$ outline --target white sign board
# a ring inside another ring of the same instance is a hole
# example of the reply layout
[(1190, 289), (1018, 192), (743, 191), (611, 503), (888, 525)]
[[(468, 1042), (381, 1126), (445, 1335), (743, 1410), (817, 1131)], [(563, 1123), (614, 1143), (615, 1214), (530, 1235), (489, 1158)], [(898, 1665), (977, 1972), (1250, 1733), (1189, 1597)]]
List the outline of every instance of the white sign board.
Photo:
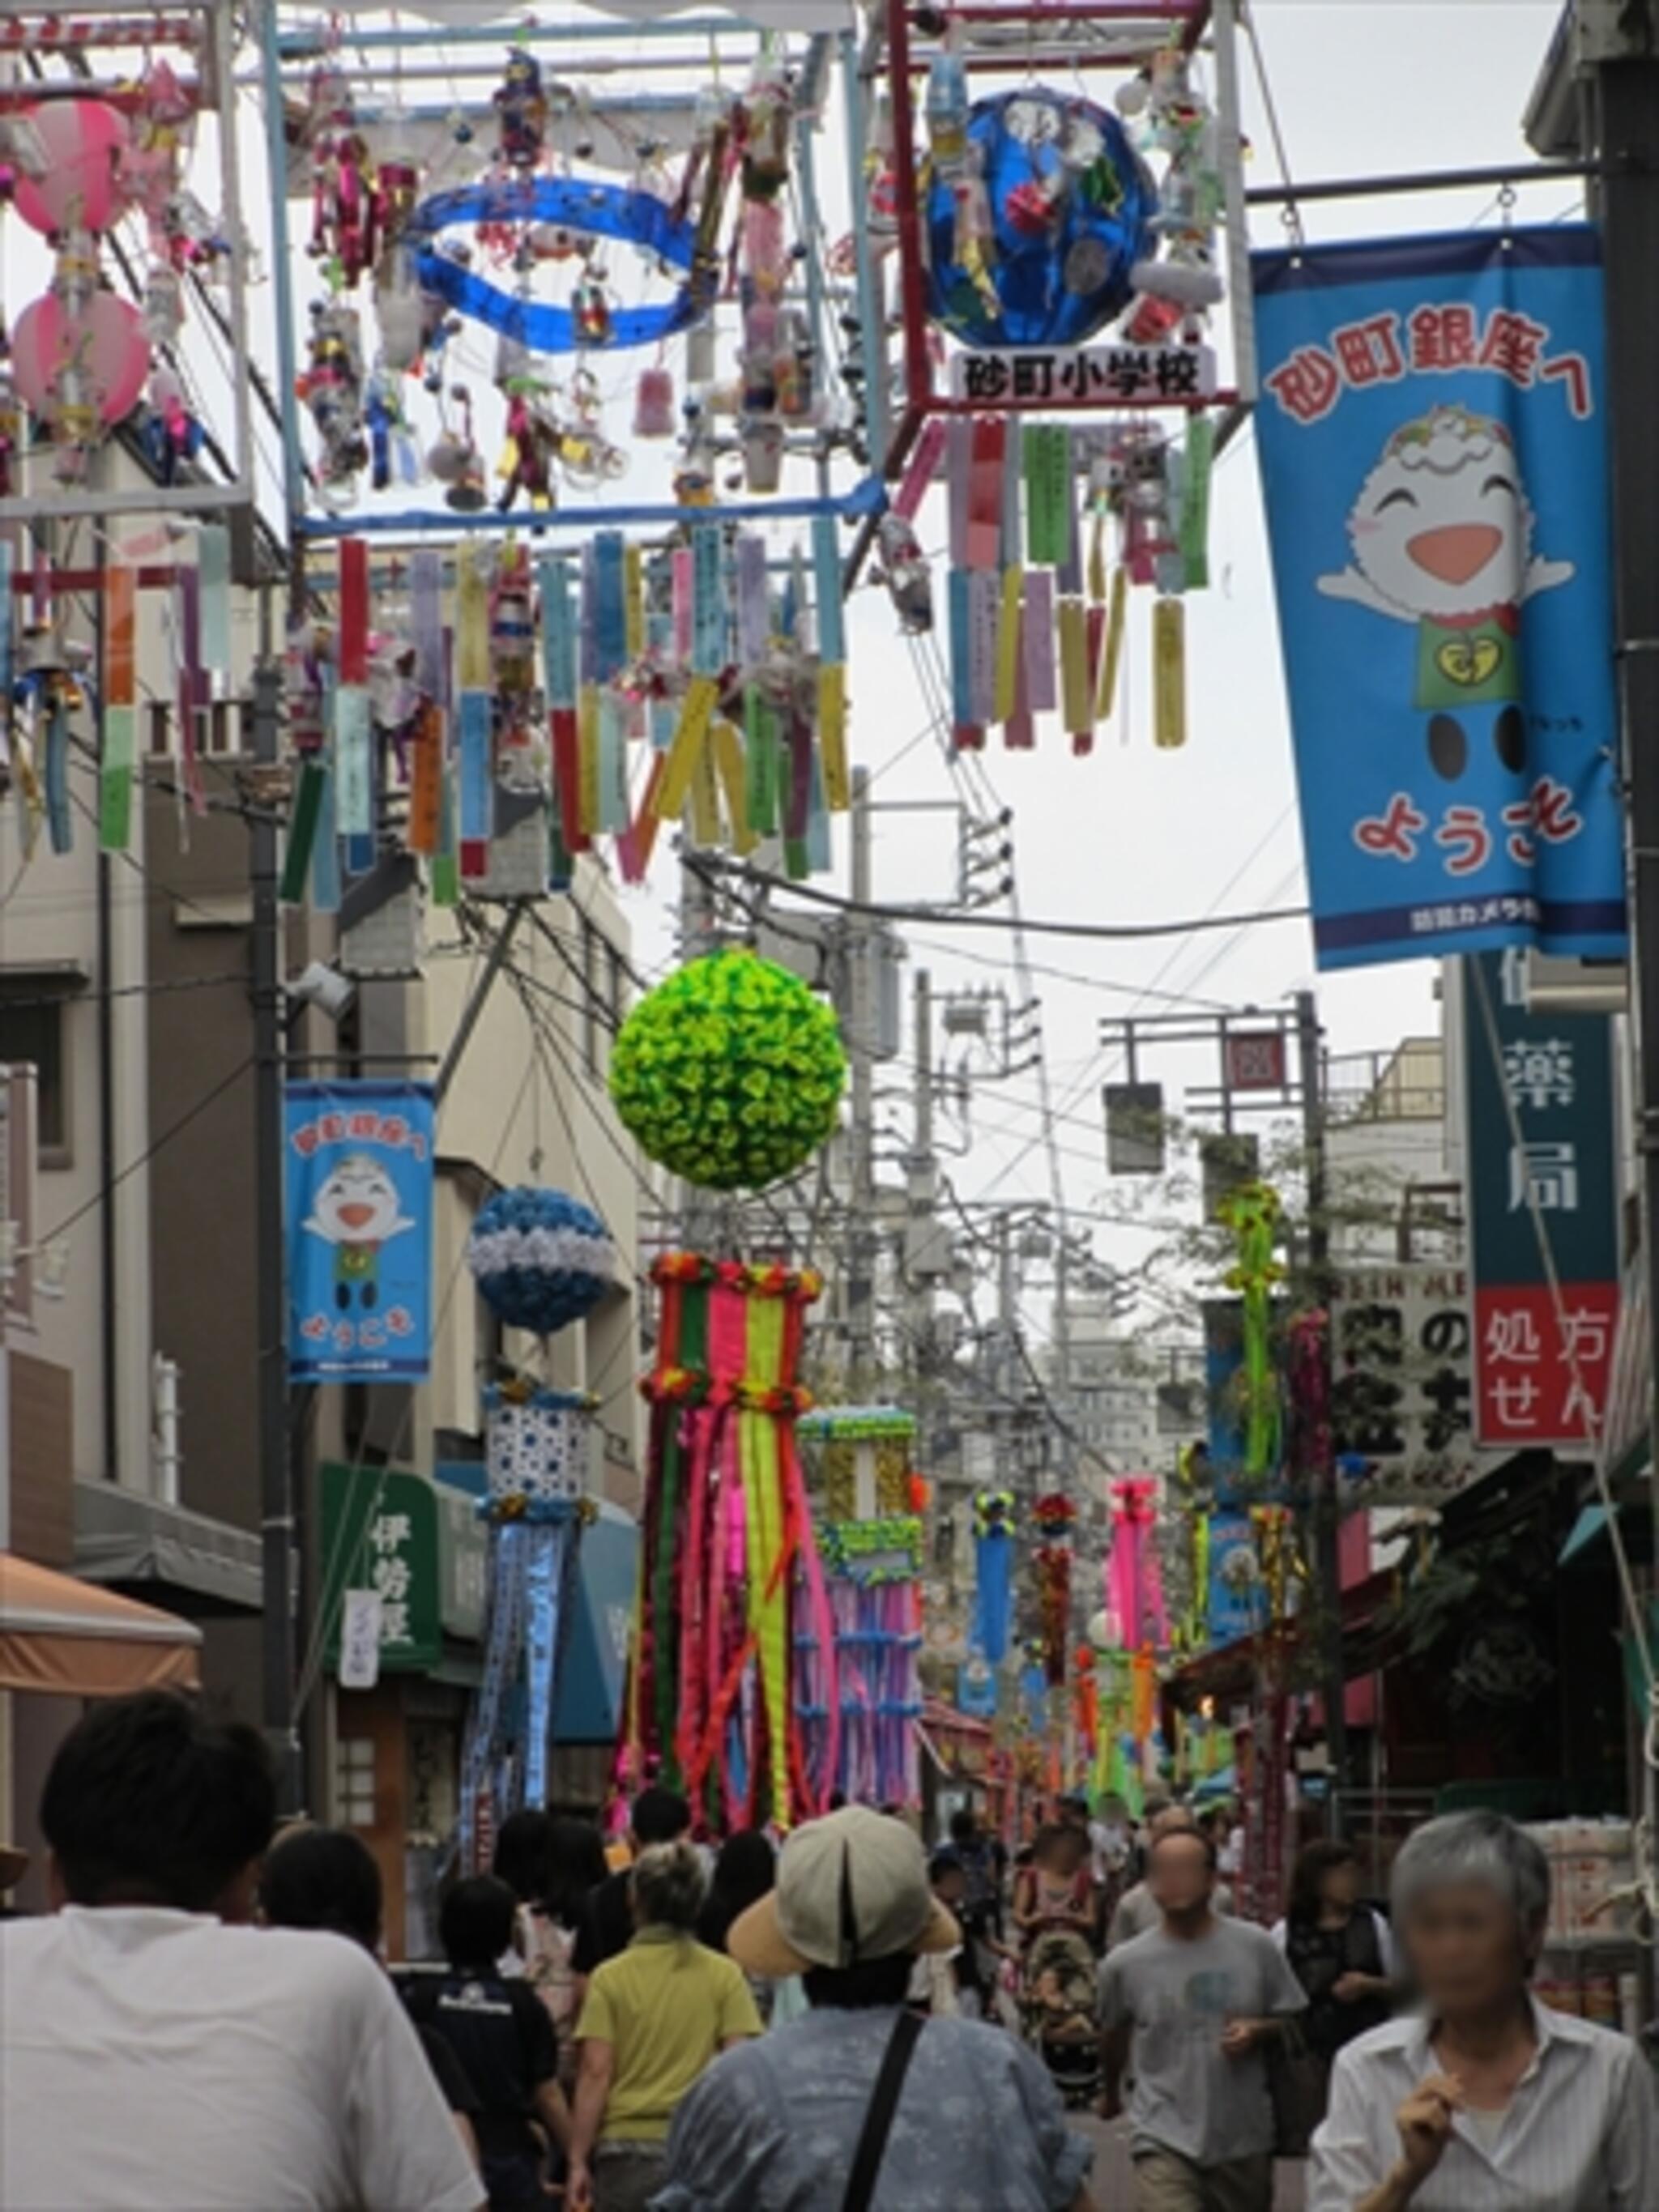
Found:
[(1422, 1502), (1462, 1491), (1492, 1459), (1475, 1449), (1472, 1426), (1472, 1351), (1468, 1279), (1462, 1264), (1423, 1261), (1338, 1267), (1332, 1304), (1332, 1424), (1340, 1487), (1349, 1502), (1378, 1504)]
[(379, 1680), (383, 1618), (382, 1597), (376, 1589), (353, 1589), (343, 1593), (337, 1680), (343, 1689), (359, 1691), (372, 1689)]

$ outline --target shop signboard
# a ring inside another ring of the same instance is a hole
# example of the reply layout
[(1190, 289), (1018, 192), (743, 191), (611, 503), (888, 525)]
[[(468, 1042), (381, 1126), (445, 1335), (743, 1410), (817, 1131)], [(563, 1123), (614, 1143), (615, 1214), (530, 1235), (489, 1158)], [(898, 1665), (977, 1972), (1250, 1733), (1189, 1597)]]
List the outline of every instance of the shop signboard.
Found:
[(320, 1603), (327, 1630), (325, 1660), (332, 1669), (340, 1667), (341, 1626), (349, 1592), (371, 1592), (380, 1601), (379, 1672), (424, 1672), (437, 1663), (442, 1649), (439, 1559), (439, 1505), (435, 1486), (422, 1474), (325, 1462), (319, 1468), (320, 1549), (324, 1574)]
[(1473, 1480), (1484, 1464), (1473, 1435), (1472, 1333), (1468, 1274), (1462, 1264), (1419, 1260), (1338, 1267), (1332, 1295), (1332, 1418), (1337, 1469), (1350, 1503), (1411, 1503), (1455, 1493)]
[(1485, 954), (1463, 963), (1461, 994), (1473, 1311), (1475, 1435), (1480, 1443), (1511, 1450), (1528, 1446), (1590, 1455), (1606, 1407), (1620, 1301), (1618, 1149), (1611, 1017), (1527, 1010), (1521, 954)]

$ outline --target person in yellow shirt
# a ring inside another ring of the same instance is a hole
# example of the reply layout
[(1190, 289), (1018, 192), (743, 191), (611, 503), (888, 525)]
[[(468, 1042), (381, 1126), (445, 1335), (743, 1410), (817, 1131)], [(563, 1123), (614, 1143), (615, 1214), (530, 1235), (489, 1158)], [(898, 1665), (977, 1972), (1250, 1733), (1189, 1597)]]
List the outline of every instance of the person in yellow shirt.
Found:
[(698, 1943), (694, 1933), (708, 1886), (702, 1860), (693, 1844), (682, 1841), (644, 1849), (632, 1869), (632, 1902), (635, 1931), (626, 1950), (599, 1966), (590, 1980), (575, 2031), (580, 2053), (567, 2190), (569, 2212), (641, 2212), (662, 2182), (665, 2142), (672, 2115), (682, 2098), (718, 2053), (763, 2032), (745, 1976), (732, 1960)]

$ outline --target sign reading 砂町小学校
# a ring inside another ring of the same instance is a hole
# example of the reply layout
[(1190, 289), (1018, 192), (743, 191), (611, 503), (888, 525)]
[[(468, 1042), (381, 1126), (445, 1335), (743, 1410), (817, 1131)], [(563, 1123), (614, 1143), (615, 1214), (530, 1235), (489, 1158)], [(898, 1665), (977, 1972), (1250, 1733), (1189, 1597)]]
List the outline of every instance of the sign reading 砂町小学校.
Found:
[(1201, 346), (1110, 343), (1082, 347), (1036, 347), (966, 352), (954, 364), (955, 389), (963, 398), (992, 408), (1038, 407), (1056, 402), (1088, 401), (1103, 406), (1181, 402), (1213, 396), (1217, 384), (1214, 353)]

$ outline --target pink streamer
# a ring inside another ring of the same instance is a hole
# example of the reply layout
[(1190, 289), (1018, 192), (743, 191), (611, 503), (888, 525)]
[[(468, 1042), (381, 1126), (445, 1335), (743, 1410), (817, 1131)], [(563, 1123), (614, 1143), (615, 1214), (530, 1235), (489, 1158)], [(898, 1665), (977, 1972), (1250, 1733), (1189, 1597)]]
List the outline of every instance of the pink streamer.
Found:
[(817, 1813), (824, 1813), (836, 1784), (841, 1737), (839, 1676), (834, 1636), (834, 1619), (821, 1560), (818, 1556), (805, 1486), (792, 1435), (787, 1431), (780, 1437), (787, 1516), (801, 1533), (798, 1559), (806, 1595), (808, 1620), (822, 1656), (823, 1693), (827, 1716), (825, 1753), (818, 1778)]
[(1126, 1646), (1133, 1649), (1148, 1641), (1160, 1646), (1168, 1644), (1168, 1626), (1158, 1562), (1152, 1540), (1157, 1486), (1152, 1477), (1123, 1477), (1112, 1484), (1114, 1540), (1109, 1571), (1111, 1607), (1116, 1613)]

